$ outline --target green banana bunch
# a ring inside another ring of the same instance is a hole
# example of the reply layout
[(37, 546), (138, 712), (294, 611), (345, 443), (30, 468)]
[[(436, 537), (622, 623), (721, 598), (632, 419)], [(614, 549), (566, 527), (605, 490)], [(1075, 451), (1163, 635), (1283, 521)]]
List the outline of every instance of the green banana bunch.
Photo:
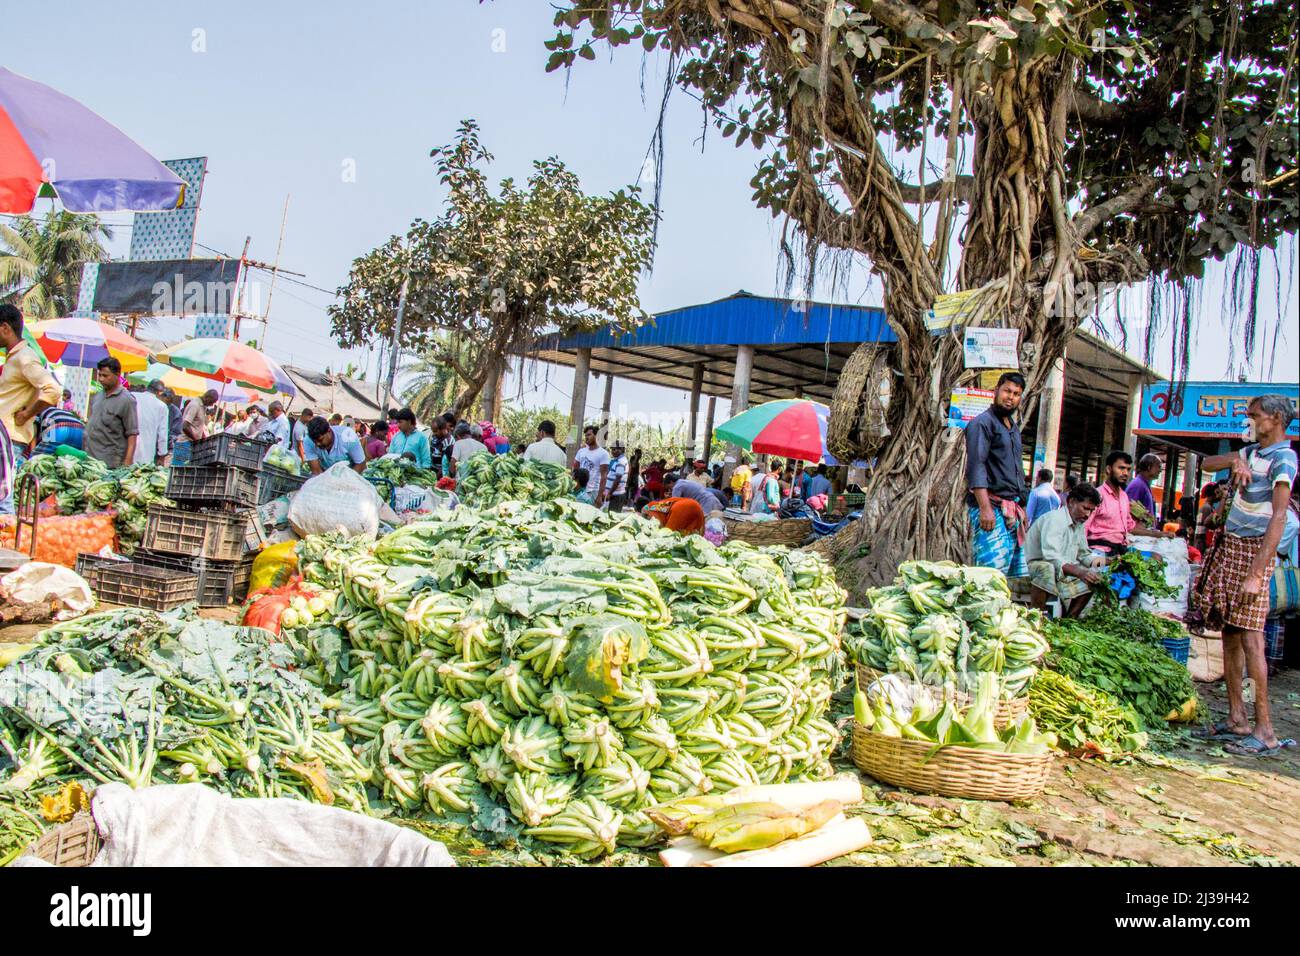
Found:
[(443, 764), (420, 777), (420, 787), (423, 792), (426, 805), (434, 813), (440, 816), (450, 812), (456, 813), (469, 811), (470, 807), (469, 798), (478, 784), (475, 768), (465, 761), (453, 761)]
[(584, 774), (581, 792), (585, 796), (594, 797), (618, 809), (625, 810), (637, 810), (646, 802), (651, 776), (650, 772), (641, 767), (631, 756), (625, 752), (616, 755), (607, 765), (594, 768)]
[(515, 764), (507, 757), (498, 743), (490, 747), (469, 750), (469, 757), (475, 768), (477, 779), (497, 793), (502, 794), (516, 770)]
[(481, 696), (488, 690), (487, 683), (493, 672), (494, 662), (489, 660), (471, 662), (454, 659), (440, 664), (436, 670), (446, 694), (461, 700), (467, 700)]
[(527, 663), (543, 681), (548, 681), (564, 673), (564, 656), (569, 646), (569, 638), (563, 629), (555, 625), (526, 628), (517, 638), (510, 653), (514, 660)]
[(619, 845), (642, 848), (650, 847), (664, 841), (665, 834), (643, 810), (632, 813), (625, 813), (619, 829), (617, 841)]
[(446, 661), (432, 649), (426, 648), (414, 656), (403, 672), (400, 684), (402, 690), (413, 695), (421, 701), (430, 702), (437, 698), (442, 692), (442, 685), (438, 675), (437, 668)]
[(703, 765), (704, 774), (713, 782), (715, 787), (724, 790), (729, 790), (744, 786), (757, 785), (761, 782), (755, 769), (739, 752), (729, 751), (718, 756)]
[(743, 619), (707, 616), (697, 622), (698, 633), (705, 646), (715, 670), (730, 669), (741, 670), (756, 661), (757, 653), (765, 644), (764, 639), (755, 626)]
[(542, 711), (549, 722), (558, 727), (564, 728), (576, 720), (596, 714), (601, 710), (600, 703), (596, 698), (567, 686), (560, 681), (551, 685), (548, 693), (544, 695), (541, 701)]
[(630, 674), (624, 676), (621, 687), (615, 692), (611, 701), (605, 704), (604, 708), (612, 723), (619, 728), (626, 729), (640, 726), (643, 722), (656, 714), (661, 706), (655, 685), (652, 681)]
[(625, 736), (625, 752), (631, 756), (643, 767), (652, 771), (673, 759), (679, 753), (680, 747), (679, 742), (666, 720), (657, 715), (650, 717), (638, 727), (628, 730)]
[(432, 747), (442, 756), (454, 756), (472, 744), (468, 729), (468, 718), (460, 702), (448, 697), (439, 697), (430, 704), (417, 726)]
[(563, 845), (578, 857), (591, 858), (615, 851), (619, 832), (623, 821), (623, 814), (594, 797), (581, 797), (571, 801), (562, 812), (546, 820), (542, 825), (528, 828), (523, 832), (544, 841)]
[(551, 726), (539, 715), (514, 723), (502, 737), (499, 746), (502, 752), (522, 772), (551, 773), (567, 773), (571, 768), (564, 756), (564, 738), (560, 732)]
[(461, 708), (465, 715), (465, 732), (469, 739), (469, 746), (480, 747), (488, 747), (499, 742), (510, 726), (512, 719), (493, 695), (486, 694), (478, 698), (460, 703)]
[(660, 687), (656, 690), (660, 700), (660, 713), (676, 733), (679, 734), (703, 721), (719, 703), (720, 696), (717, 690), (705, 687), (695, 686), (678, 687), (669, 685)]
[(495, 695), (507, 712), (518, 717), (543, 713), (542, 701), (548, 690), (534, 671), (513, 662), (494, 670), (485, 682), (486, 691)]
[(649, 786), (650, 795), (657, 802), (663, 802), (685, 796), (707, 793), (714, 788), (713, 781), (705, 774), (703, 766), (696, 757), (683, 750), (666, 763), (652, 771)]
[(513, 775), (505, 789), (506, 800), (514, 815), (530, 827), (540, 826), (544, 820), (557, 816), (565, 810), (576, 786), (577, 778), (572, 775), (561, 777), (540, 773), (522, 771)]
[(651, 652), (639, 665), (642, 674), (655, 682), (680, 686), (710, 672), (713, 667), (706, 644), (697, 633), (676, 629), (662, 632), (650, 632)]
[(726, 722), (710, 716), (697, 725), (682, 732), (678, 737), (681, 748), (702, 760), (709, 760), (716, 756), (735, 750), (738, 744), (735, 738), (731, 736)]
[(455, 655), (468, 662), (489, 661), (497, 661), (501, 657), (502, 637), (491, 626), (487, 619), (476, 615), (470, 615), (459, 620), (451, 626), (451, 642)]
[(807, 642), (803, 635), (774, 622), (766, 625), (759, 625), (758, 628), (765, 641), (764, 647), (758, 650), (753, 667), (770, 670), (782, 670), (801, 661), (807, 651)]
[(563, 752), (574, 764), (584, 771), (609, 765), (624, 748), (622, 737), (606, 718), (593, 715), (579, 718), (564, 727), (563, 736), (566, 742)]

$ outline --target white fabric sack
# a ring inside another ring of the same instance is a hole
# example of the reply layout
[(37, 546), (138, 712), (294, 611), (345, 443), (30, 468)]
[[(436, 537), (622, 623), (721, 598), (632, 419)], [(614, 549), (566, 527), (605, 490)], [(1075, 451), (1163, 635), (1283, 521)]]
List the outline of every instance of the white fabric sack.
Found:
[(38, 603), (52, 594), (58, 597), (66, 609), (55, 614), (55, 619), (60, 621), (81, 616), (94, 607), (95, 597), (87, 582), (73, 570), (56, 564), (41, 562), (28, 562), (0, 579), (0, 584), (13, 600), (24, 603)]
[[(452, 867), (456, 865), (443, 845), (415, 831), (346, 810), (289, 799), (233, 799), (201, 784), (163, 785), (136, 790), (117, 783), (100, 785), (94, 792), (91, 811), (105, 844), (91, 866), (104, 867), (183, 866), (358, 866)], [(14, 865), (45, 865), (34, 857), (22, 857)]]
[(354, 470), (347, 461), (336, 463), (324, 472), (308, 480), (298, 491), (291, 501), (288, 516), (289, 523), (301, 537), (343, 530), (347, 534), (374, 537), (378, 528), (381, 509), (384, 505), (373, 485)]
[(1165, 561), (1165, 581), (1172, 587), (1178, 588), (1178, 593), (1173, 597), (1156, 599), (1139, 592), (1138, 607), (1156, 614), (1171, 614), (1182, 618), (1187, 612), (1191, 578), (1191, 566), (1188, 558), (1187, 541), (1178, 538), (1168, 539), (1142, 538), (1133, 545), (1139, 550), (1157, 555)]

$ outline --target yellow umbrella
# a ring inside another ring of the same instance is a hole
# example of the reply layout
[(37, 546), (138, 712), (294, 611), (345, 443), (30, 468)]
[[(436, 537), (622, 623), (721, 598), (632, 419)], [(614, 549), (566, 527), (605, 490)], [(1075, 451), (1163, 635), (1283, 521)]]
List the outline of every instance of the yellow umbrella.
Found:
[(132, 372), (128, 376), (129, 381), (138, 385), (147, 385), (150, 381), (159, 380), (166, 387), (185, 397), (199, 397), (214, 386), (211, 381), (161, 363), (152, 363), (145, 370)]

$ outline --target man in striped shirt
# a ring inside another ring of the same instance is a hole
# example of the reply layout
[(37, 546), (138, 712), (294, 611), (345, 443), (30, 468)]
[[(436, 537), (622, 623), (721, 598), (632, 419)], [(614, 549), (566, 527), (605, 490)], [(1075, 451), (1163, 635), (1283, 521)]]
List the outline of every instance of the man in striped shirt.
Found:
[[(1286, 521), (1289, 496), (1297, 476), (1297, 458), (1286, 435), (1296, 410), (1284, 395), (1262, 395), (1251, 400), (1247, 411), (1255, 440), (1236, 454), (1207, 457), (1202, 466), (1211, 472), (1231, 468), (1236, 495), (1229, 508), (1221, 539), (1216, 542), (1197, 589), (1197, 601), (1208, 625), (1222, 629), (1225, 676), (1229, 708), (1227, 720), (1211, 723), (1204, 736), (1226, 741), (1224, 750), (1243, 756), (1277, 755), (1284, 746), (1295, 746), (1295, 740), (1279, 740), (1274, 731), (1268, 699), (1268, 679), (1263, 630), (1269, 609), (1269, 581)], [(1243, 666), (1255, 685), (1255, 711), (1253, 728), (1247, 717), (1243, 694)]]

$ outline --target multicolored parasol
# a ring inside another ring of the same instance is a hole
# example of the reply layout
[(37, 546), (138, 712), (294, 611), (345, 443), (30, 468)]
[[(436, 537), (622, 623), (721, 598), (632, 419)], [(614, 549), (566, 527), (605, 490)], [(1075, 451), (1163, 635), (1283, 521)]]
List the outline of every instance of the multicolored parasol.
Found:
[(68, 367), (93, 368), (104, 358), (111, 356), (120, 361), (124, 373), (142, 370), (148, 366), (149, 348), (115, 327), (89, 318), (70, 317), (30, 323), (30, 327), (40, 349), (51, 362), (59, 362)]
[(262, 391), (296, 396), (296, 387), (280, 366), (263, 353), (241, 343), (225, 339), (211, 338), (196, 338), (172, 346), (157, 355), (158, 360), (171, 366), (191, 372), (202, 377)]
[(47, 86), (0, 68), (0, 213), (30, 213), (38, 196), (58, 199), (67, 210), (79, 213), (114, 211), (152, 211), (176, 208), (183, 200), (185, 182), (110, 123), (71, 98)]
[(808, 400), (792, 399), (767, 402), (740, 413), (715, 429), (715, 436), (758, 454), (770, 454), (810, 462), (833, 461), (826, 451), (825, 439), (830, 410), (826, 405)]

